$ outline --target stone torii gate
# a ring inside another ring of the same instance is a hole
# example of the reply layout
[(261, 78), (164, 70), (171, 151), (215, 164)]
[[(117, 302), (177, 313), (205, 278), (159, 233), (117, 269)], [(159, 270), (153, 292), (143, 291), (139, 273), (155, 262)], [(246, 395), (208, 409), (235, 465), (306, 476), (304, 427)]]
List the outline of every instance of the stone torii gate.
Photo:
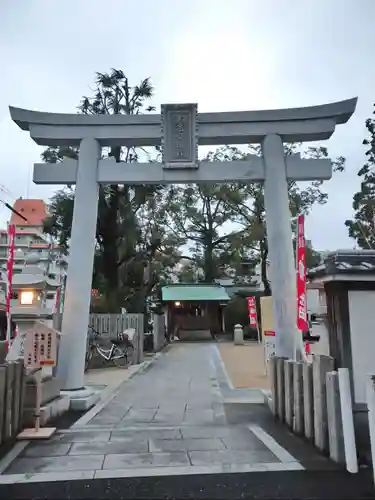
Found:
[[(332, 165), (329, 159), (313, 160), (302, 159), (299, 155), (284, 157), (283, 142), (297, 142), (326, 140), (333, 134), (336, 125), (346, 123), (355, 110), (357, 98), (315, 107), (258, 111), (211, 113), (197, 113), (197, 104), (162, 105), (161, 114), (135, 115), (97, 115), (44, 113), (10, 107), (10, 113), (13, 120), (22, 130), (26, 130), (37, 144), (45, 146), (79, 146), (78, 161), (70, 159), (54, 164), (35, 164), (33, 181), (38, 184), (75, 184), (76, 186), (62, 332), (58, 371), (66, 390), (82, 389), (84, 382), (84, 363), (91, 288), (97, 217), (99, 184), (219, 183), (228, 181), (251, 182), (264, 181), (264, 191), (270, 262), (270, 275), (273, 291), (277, 355), (293, 358), (301, 336), (296, 331), (296, 281), (287, 185), (288, 180), (305, 181), (330, 179), (332, 172)], [(245, 161), (223, 162), (198, 161), (198, 145), (248, 144), (261, 143), (262, 158), (254, 156)], [(162, 163), (117, 163), (112, 159), (101, 159), (101, 146), (161, 146), (163, 151)]]

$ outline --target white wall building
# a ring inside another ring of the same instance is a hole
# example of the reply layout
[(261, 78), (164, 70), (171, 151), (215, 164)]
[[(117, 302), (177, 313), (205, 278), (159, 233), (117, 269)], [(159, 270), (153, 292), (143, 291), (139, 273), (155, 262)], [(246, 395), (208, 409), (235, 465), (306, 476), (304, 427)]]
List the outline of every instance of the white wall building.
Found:
[[(59, 280), (62, 270), (61, 265), (59, 261), (62, 255), (62, 251), (60, 247), (50, 241), (47, 235), (43, 233), (43, 221), (48, 215), (47, 206), (43, 200), (33, 199), (24, 199), (20, 198), (13, 204), (13, 209), (25, 218), (26, 220), (13, 212), (10, 219), (9, 224), (14, 224), (16, 229), (15, 244), (15, 257), (13, 271), (16, 274), (22, 271), (25, 264), (25, 258), (29, 253), (38, 254), (40, 261), (38, 265), (48, 274), (51, 279)], [(8, 255), (8, 229), (0, 229), (0, 267), (2, 274), (2, 278), (5, 280)], [(47, 295), (47, 308), (53, 308), (55, 303), (55, 292), (49, 292)], [(13, 302), (16, 303), (17, 298), (17, 293), (13, 293)]]

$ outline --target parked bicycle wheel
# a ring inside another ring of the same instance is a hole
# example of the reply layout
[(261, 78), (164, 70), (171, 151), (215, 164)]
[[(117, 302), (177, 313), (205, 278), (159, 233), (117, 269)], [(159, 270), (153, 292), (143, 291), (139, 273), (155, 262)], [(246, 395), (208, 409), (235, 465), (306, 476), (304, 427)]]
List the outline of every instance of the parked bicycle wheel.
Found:
[(93, 347), (90, 346), (87, 350), (85, 356), (85, 373), (88, 370), (92, 360), (94, 354), (94, 350)]
[(129, 353), (129, 348), (124, 348), (117, 346), (116, 346), (113, 352), (112, 358), (114, 363), (117, 367), (126, 368), (131, 364), (132, 360), (132, 353), (133, 352)]

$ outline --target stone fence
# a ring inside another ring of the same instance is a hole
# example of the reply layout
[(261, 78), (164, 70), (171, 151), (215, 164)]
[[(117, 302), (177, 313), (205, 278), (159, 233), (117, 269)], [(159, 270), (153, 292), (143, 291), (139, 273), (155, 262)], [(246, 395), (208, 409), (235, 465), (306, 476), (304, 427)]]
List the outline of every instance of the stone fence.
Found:
[[(269, 402), (271, 411), (279, 420), (287, 425), (295, 434), (305, 437), (310, 441), (322, 452), (330, 457), (333, 461), (344, 465), (348, 454), (344, 444), (347, 440), (345, 434), (342, 416), (343, 401), (348, 402), (348, 390), (350, 400), (350, 392), (349, 383), (340, 398), (339, 373), (334, 370), (334, 360), (331, 356), (314, 355), (312, 362), (298, 362), (276, 356), (270, 357), (270, 377), (272, 398)], [(353, 415), (350, 407), (348, 412), (344, 404), (345, 420), (349, 422), (349, 435), (352, 427), (354, 432)], [(347, 369), (340, 369), (339, 372), (343, 372)], [(340, 373), (340, 375), (347, 375), (347, 373)]]
[(18, 433), (22, 430), (25, 393), (25, 373), (22, 361), (13, 363), (6, 363), (0, 366), (0, 446), (6, 445), (7, 442), (12, 442), (16, 437)]

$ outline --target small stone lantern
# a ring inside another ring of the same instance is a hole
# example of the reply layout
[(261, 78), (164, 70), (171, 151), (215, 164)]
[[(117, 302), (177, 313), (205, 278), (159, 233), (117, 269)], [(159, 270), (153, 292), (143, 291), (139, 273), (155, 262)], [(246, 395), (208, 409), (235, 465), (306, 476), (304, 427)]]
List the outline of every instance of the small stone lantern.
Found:
[(45, 273), (43, 269), (37, 265), (40, 261), (38, 254), (31, 254), (25, 258), (25, 266), (21, 273), (14, 275), (12, 287), (14, 292), (18, 292), (18, 305), (12, 304), (11, 310), (11, 314), (14, 320), (18, 318), (34, 317), (40, 319), (49, 319), (53, 311), (46, 307), (43, 303), (43, 296), (48, 291), (57, 291), (60, 285), (58, 281), (50, 279)]
[(42, 320), (46, 325), (52, 327), (52, 311), (43, 304), (43, 296), (48, 291), (56, 291), (59, 286), (58, 282), (49, 278), (45, 275), (44, 270), (37, 265), (40, 261), (38, 254), (31, 254), (25, 258), (25, 266), (21, 273), (13, 275), (13, 280), (12, 287), (13, 291), (18, 293), (18, 299), (17, 303), (11, 302), (11, 317), (18, 327), (18, 336), (22, 339), (25, 332), (34, 326), (35, 322)]
[(237, 345), (244, 345), (244, 338), (243, 329), (242, 325), (238, 324), (237, 323), (234, 327), (234, 344)]
[[(18, 300), (11, 303), (11, 316), (18, 328), (18, 333), (13, 342), (7, 357), (7, 361), (14, 361), (18, 359), (23, 359), (24, 355), (23, 343), (27, 332), (34, 330), (52, 331), (53, 315), (53, 309), (46, 306), (44, 298), (47, 291), (56, 291), (60, 285), (57, 281), (49, 279), (42, 268), (38, 266), (39, 258), (38, 254), (31, 254), (25, 257), (25, 266), (21, 273), (13, 275), (12, 290), (18, 293)], [(61, 382), (53, 375), (52, 366), (42, 366), (41, 394), (39, 402), (41, 406), (41, 425), (44, 425), (51, 418), (58, 416), (68, 410), (70, 403), (69, 397), (60, 394)], [(33, 424), (37, 398), (37, 372), (27, 369), (24, 417), (25, 426)]]

